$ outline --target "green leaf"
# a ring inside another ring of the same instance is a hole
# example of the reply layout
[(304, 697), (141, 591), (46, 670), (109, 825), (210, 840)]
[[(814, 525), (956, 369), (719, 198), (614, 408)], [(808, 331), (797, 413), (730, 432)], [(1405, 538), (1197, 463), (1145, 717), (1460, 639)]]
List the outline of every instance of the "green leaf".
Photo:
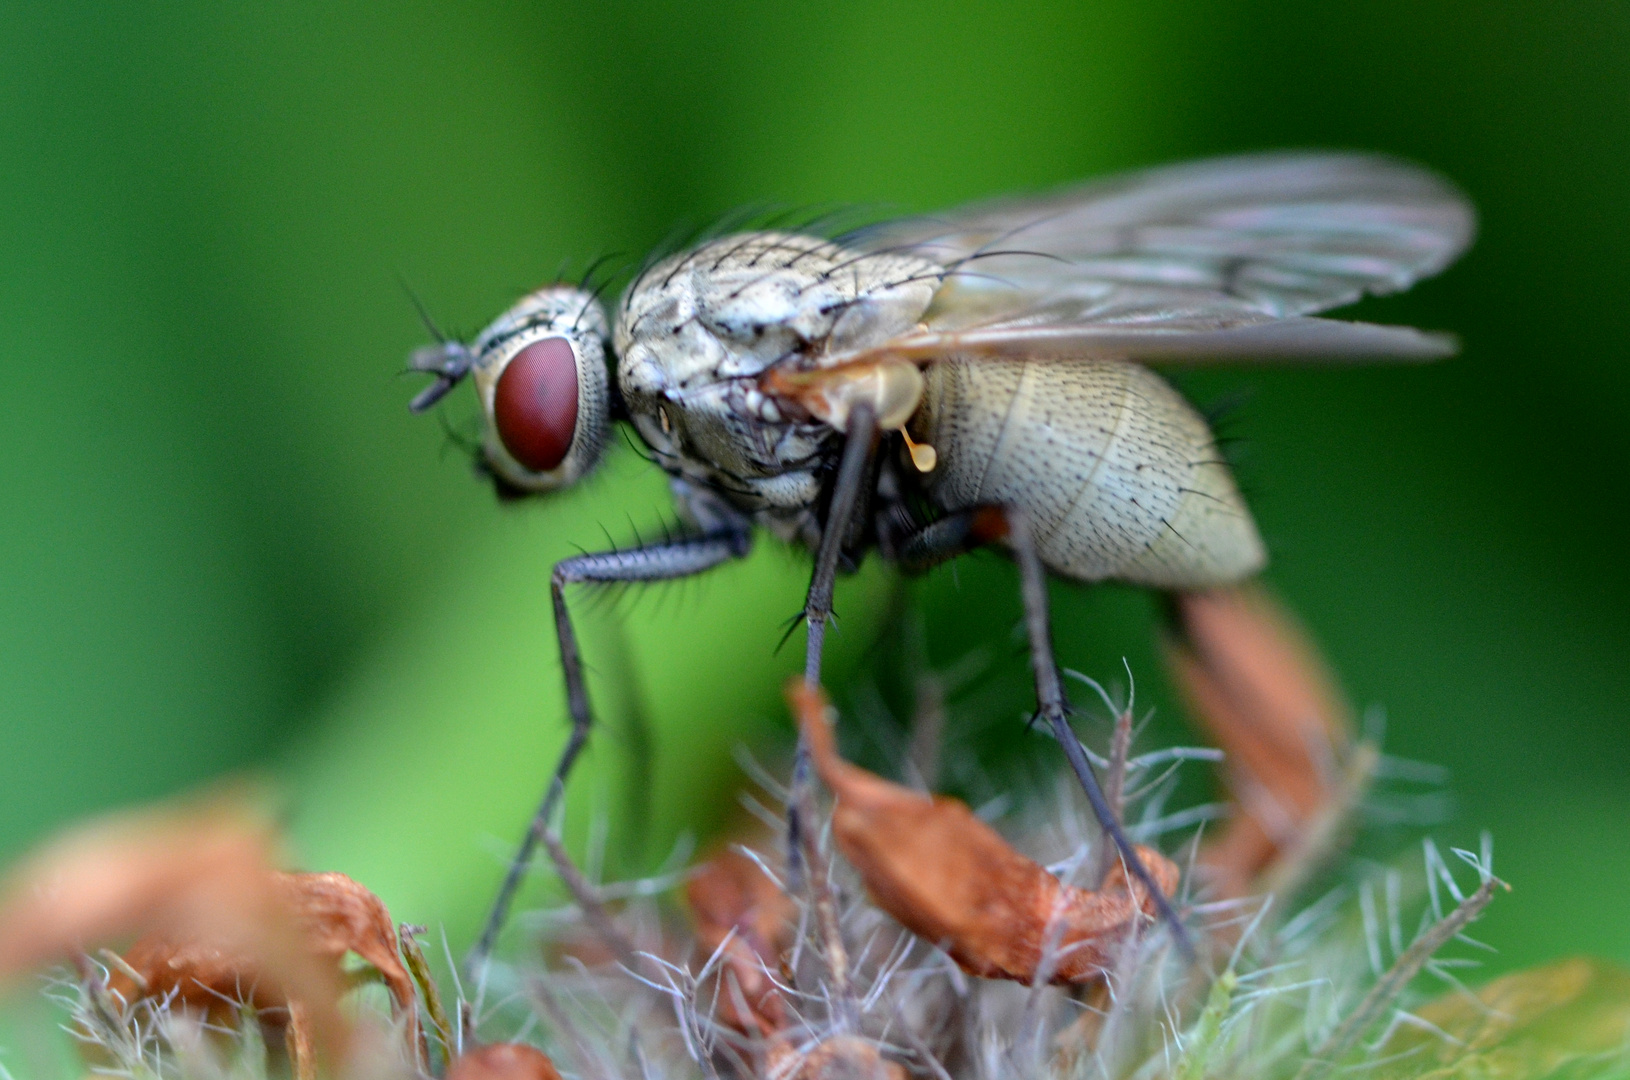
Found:
[(1411, 1011), (1413, 1017), (1426, 1023), (1401, 1025), (1374, 1056), (1374, 1060), (1401, 1058), (1373, 1075), (1382, 1078), (1464, 1077), (1470, 1080), (1594, 1080), (1630, 1076), (1630, 970), (1593, 958), (1575, 958), (1496, 979), (1472, 996), (1458, 990)]

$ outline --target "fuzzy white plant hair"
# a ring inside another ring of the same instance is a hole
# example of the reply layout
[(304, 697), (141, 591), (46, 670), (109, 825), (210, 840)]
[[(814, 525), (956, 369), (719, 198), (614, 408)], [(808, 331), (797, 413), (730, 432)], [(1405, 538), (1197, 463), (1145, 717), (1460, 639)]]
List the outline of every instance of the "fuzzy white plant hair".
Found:
[[(914, 1075), (975, 1080), (1030, 1078), (1118, 1080), (1290, 1077), (1324, 1066), (1320, 1059), (1358, 1008), (1380, 1009), (1362, 1033), (1378, 1046), (1395, 1026), (1424, 1024), (1408, 1012), (1413, 975), (1423, 970), (1442, 986), (1459, 986), (1457, 970), (1476, 961), (1438, 952), (1450, 939), (1479, 947), (1461, 932), (1492, 886), (1491, 851), (1454, 853), (1477, 875), (1477, 885), (1464, 888), (1434, 844), (1425, 842), (1421, 871), (1367, 863), (1345, 868), (1313, 899), (1286, 907), (1271, 896), (1213, 902), (1191, 894), (1188, 874), (1179, 899), (1205, 938), (1232, 941), (1215, 973), (1183, 964), (1161, 931), (1127, 939), (1096, 998), (1078, 989), (980, 979), (965, 975), (941, 949), (908, 933), (869, 900), (857, 874), (838, 857), (826, 860), (849, 960), (847, 1001), (835, 989), (808, 892), (796, 893), (798, 928), (785, 968), (764, 965), (761, 974), (785, 996), (790, 1020), (781, 1037), (804, 1052), (838, 1036), (862, 1038)], [(553, 1052), (584, 1076), (751, 1077), (763, 1046), (722, 1020), (721, 999), (736, 990), (719, 973), (729, 941), (710, 955), (683, 960), (677, 952), (644, 951), (635, 965), (593, 969), (570, 963), (549, 973), (513, 973), (535, 987), (532, 999)], [(1076, 787), (1062, 781), (1046, 800), (997, 817), (1010, 842), (1067, 882), (1082, 879), (1103, 842)], [(1174, 764), (1215, 759), (1215, 752), (1177, 748), (1131, 758), (1128, 825), (1144, 843), (1164, 840), (1184, 865), (1192, 860), (1199, 829), (1216, 808), (1168, 809)], [(654, 941), (673, 920), (648, 899), (624, 907), (619, 916), (640, 940)], [(568, 907), (547, 920), (561, 939), (581, 934), (582, 925)], [(743, 848), (778, 882), (778, 854)], [(781, 810), (754, 804), (769, 824), (780, 826)], [(1447, 901), (1471, 906), (1457, 915)]]
[[(1196, 878), (1185, 872), (1177, 899), (1198, 939), (1220, 944), (1198, 965), (1185, 964), (1159, 926), (1123, 940), (1104, 979), (1090, 986), (1031, 985), (970, 977), (934, 942), (918, 939), (872, 902), (855, 870), (834, 853), (827, 820), (817, 840), (847, 964), (842, 984), (833, 979), (831, 948), (807, 887), (793, 890), (783, 879), (780, 851), (744, 849), (791, 898), (798, 916), (792, 947), (782, 963), (763, 963), (761, 974), (785, 1002), (787, 1023), (774, 1037), (793, 1060), (835, 1039), (858, 1040), (915, 1077), (954, 1080), (1315, 1080), (1343, 1066), (1359, 1046), (1374, 1054), (1400, 1026), (1430, 1027), (1409, 1009), (1429, 987), (1457, 988), (1479, 945), (1463, 933), (1495, 888), (1491, 843), (1447, 857), (1428, 839), (1419, 868), (1357, 861), (1338, 866), (1309, 895), (1218, 900), (1194, 891)], [(650, 878), (605, 886), (589, 875), (581, 882), (633, 949), (610, 961), (580, 903), (530, 913), (525, 920), (543, 949), (488, 965), (475, 985), (460, 981), (448, 955), (453, 998), (469, 1022), (433, 1059), (442, 1064), (471, 1038), (534, 1041), (574, 1080), (758, 1077), (766, 1043), (725, 1020), (748, 1011), (734, 980), (720, 977), (729, 944), (700, 956), (670, 895), (684, 872), (672, 865)], [(107, 970), (88, 960), (50, 989), (98, 1073), (138, 1080), (269, 1080), (286, 1066), (242, 994), (234, 1006), (242, 1023), (214, 1028), (166, 998), (125, 1002), (107, 992)], [(982, 813), (1014, 846), (1068, 884), (1090, 886), (1105, 842), (1077, 788), (1061, 782), (1027, 805), (990, 804)], [(1162, 847), (1187, 871), (1217, 805), (1171, 808), (1177, 770), (1186, 762), (1216, 760), (1216, 751), (1173, 747), (1128, 758), (1126, 829), (1140, 842)], [(749, 762), (766, 795), (747, 804), (779, 831), (787, 787), (767, 771)], [(352, 1068), (379, 1079), (412, 1074), (401, 1054), (383, 1050)], [(1388, 765), (1377, 772), (1409, 784), (1436, 778), (1418, 766)], [(1055, 936), (1043, 950), (1042, 975), (1057, 969), (1061, 945)], [(387, 1026), (382, 1010), (370, 1029)]]

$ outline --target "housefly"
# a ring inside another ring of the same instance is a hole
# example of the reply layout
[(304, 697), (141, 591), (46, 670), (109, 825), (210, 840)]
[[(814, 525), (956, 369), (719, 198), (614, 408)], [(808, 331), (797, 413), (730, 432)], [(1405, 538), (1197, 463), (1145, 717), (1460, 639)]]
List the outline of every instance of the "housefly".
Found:
[[(805, 678), (817, 682), (835, 575), (871, 552), (914, 572), (986, 544), (1005, 548), (1018, 563), (1040, 710), (1128, 866), (1163, 903), (1103, 799), (1089, 761), (1071, 730), (1050, 642), (1044, 574), (1082, 582), (1116, 580), (1168, 591), (1200, 590), (1245, 580), (1265, 566), (1264, 543), (1204, 419), (1149, 366), (1228, 362), (1441, 358), (1455, 350), (1452, 339), (1403, 327), (1317, 318), (1314, 313), (1403, 288), (1448, 266), (1473, 238), (1474, 214), (1467, 200), (1443, 178), (1410, 163), (1359, 153), (1267, 153), (1155, 168), (1044, 195), (978, 203), (942, 214), (886, 222), (833, 238), (772, 229), (719, 236), (645, 266), (608, 319), (595, 295), (559, 284), (528, 294), (469, 343), (446, 342), (415, 352), (411, 366), (437, 378), (411, 405), (423, 411), (466, 376), (473, 379), (485, 418), (481, 463), (504, 494), (545, 493), (574, 484), (601, 458), (612, 421), (628, 422), (667, 477), (684, 534), (640, 547), (574, 556), (555, 565), (551, 592), (573, 731), (474, 956), (484, 960), (592, 723), (565, 589), (572, 584), (683, 578), (747, 555), (757, 529), (812, 551)], [(1184, 934), (1168, 904), (1161, 909), (1181, 945)]]

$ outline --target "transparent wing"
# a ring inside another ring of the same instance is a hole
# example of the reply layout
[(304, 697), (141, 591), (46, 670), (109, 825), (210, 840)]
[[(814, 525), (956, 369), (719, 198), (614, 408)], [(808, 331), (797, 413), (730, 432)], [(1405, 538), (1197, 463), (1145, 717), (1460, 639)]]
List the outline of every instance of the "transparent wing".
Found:
[(1476, 223), (1470, 203), (1446, 181), (1423, 168), (1383, 157), (1349, 153), (1277, 153), (1210, 160), (1143, 171), (1035, 198), (981, 203), (942, 215), (880, 224), (843, 238), (846, 245), (870, 252), (906, 252), (933, 260), (949, 271), (920, 330), (888, 344), (888, 352), (932, 356), (952, 350), (994, 353), (1110, 355), (1155, 361), (1314, 357), (1435, 357), (1454, 351), (1453, 339), (1404, 328), (1310, 318), (1311, 313), (1403, 288), (1446, 267), (1471, 241)]

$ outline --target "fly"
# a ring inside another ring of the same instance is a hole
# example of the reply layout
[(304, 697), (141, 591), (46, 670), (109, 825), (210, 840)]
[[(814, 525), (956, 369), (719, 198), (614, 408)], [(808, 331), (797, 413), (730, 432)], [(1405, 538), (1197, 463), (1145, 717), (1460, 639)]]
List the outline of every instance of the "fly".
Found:
[(633, 280), (609, 320), (596, 297), (574, 286), (551, 285), (526, 296), (470, 343), (447, 342), (415, 352), (411, 366), (437, 378), (411, 405), (422, 412), (468, 375), (474, 381), (485, 420), (481, 461), (503, 493), (542, 493), (570, 486), (596, 465), (613, 420), (629, 423), (666, 474), (685, 535), (632, 549), (574, 556), (556, 564), (550, 583), (572, 729), (554, 776), (471, 958), (477, 967), (489, 953), (520, 879), (593, 724), (565, 590), (572, 584), (683, 578), (747, 555), (758, 529), (812, 551), (815, 565), (805, 605), (807, 682), (818, 683), (835, 577), (872, 551), (912, 573), (985, 545), (1004, 547), (1018, 564), (1041, 720), (1055, 734), (1105, 830), (1187, 951), (1183, 928), (1123, 833), (1071, 728), (1051, 645), (1045, 574), (1082, 582), (1117, 580), (1177, 593), (1236, 583), (1262, 570), (1267, 555), (1251, 515), (1201, 416), (1147, 365), (1319, 360), (1429, 360), (1453, 353), (1454, 339), (1405, 327), (1323, 319), (1314, 313), (1406, 287), (1447, 267), (1471, 242), (1476, 222), (1469, 201), (1439, 175), (1398, 160), (1356, 153), (1269, 153), (1153, 168), (1044, 195), (983, 202), (935, 216), (887, 222), (834, 238), (764, 230), (717, 237), (650, 265)]

